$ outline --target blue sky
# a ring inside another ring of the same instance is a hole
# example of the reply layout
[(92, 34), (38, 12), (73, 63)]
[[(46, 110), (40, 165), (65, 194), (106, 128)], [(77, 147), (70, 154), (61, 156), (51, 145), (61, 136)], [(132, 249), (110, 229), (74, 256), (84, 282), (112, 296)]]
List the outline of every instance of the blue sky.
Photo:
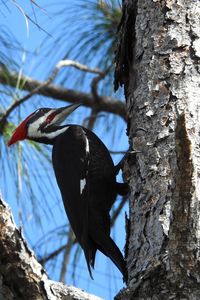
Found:
[[(36, 175), (41, 183), (39, 189), (36, 182), (32, 183), (34, 191), (37, 196), (37, 203), (45, 203), (53, 208), (53, 213), (50, 213), (48, 209), (44, 209), (44, 205), (37, 205), (36, 209), (39, 213), (40, 221), (36, 222), (33, 216), (33, 207), (32, 202), (35, 199), (25, 199), (21, 196), (26, 193), (26, 185), (22, 186), (18, 194), (18, 199), (16, 199), (15, 186), (7, 191), (1, 183), (4, 196), (12, 209), (16, 222), (20, 225), (20, 215), (26, 211), (24, 219), (25, 225), (24, 231), (31, 247), (40, 242), (42, 237), (49, 237), (43, 246), (43, 253), (46, 246), (47, 252), (55, 247), (57, 242), (51, 239), (51, 235), (48, 235), (49, 231), (53, 231), (60, 226), (66, 227), (67, 221), (66, 216), (62, 205), (59, 191), (54, 176), (52, 166), (44, 162), (47, 169), (47, 176), (37, 156), (32, 156), (30, 165), (29, 166), (32, 172), (37, 172)], [(56, 58), (49, 59), (43, 51), (43, 44), (45, 39), (49, 38), (47, 34), (29, 21), (27, 28), (26, 20), (18, 8), (12, 4), (8, 4), (9, 8), (4, 7), (0, 7), (1, 12), (1, 25), (7, 26), (25, 50), (17, 53), (17, 58), (22, 71), (26, 74), (32, 77), (40, 80), (44, 80), (52, 67)], [(79, 260), (76, 270), (76, 276), (74, 280), (71, 275), (73, 268), (73, 256), (80, 253), (74, 251), (70, 262), (66, 280), (67, 284), (73, 284), (91, 293), (98, 295), (105, 299), (112, 299), (119, 289), (123, 287), (121, 275), (112, 263), (100, 253), (97, 254), (94, 276), (94, 282), (90, 279), (84, 259)], [(99, 137), (101, 138), (108, 148), (117, 151), (127, 149), (127, 138), (125, 133), (126, 125), (120, 118), (114, 119), (112, 117), (107, 121), (98, 123), (94, 130)], [(60, 22), (53, 17), (53, 13), (58, 6), (50, 6), (55, 0), (37, 1), (40, 6), (45, 8), (45, 12), (41, 12), (39, 9), (35, 8), (35, 13), (38, 24), (48, 33)], [(63, 103), (39, 97), (35, 97), (33, 101), (29, 101), (20, 111), (20, 118), (24, 118), (39, 106), (51, 106), (56, 107), (63, 106)], [(123, 210), (112, 232), (118, 246), (122, 251), (125, 241), (124, 218), (125, 210)], [(69, 121), (81, 124), (83, 119), (89, 115), (90, 109), (80, 108), (73, 115)], [(59, 262), (63, 259), (60, 255), (54, 267), (48, 264), (48, 273), (52, 279), (58, 280), (59, 276)], [(34, 20), (34, 15), (31, 7), (28, 1), (18, 1), (21, 6)], [(25, 141), (21, 145), (23, 154), (21, 158), (23, 163), (23, 155), (29, 155), (30, 151), (29, 147)], [(114, 155), (113, 158), (117, 163), (120, 159), (121, 155)], [(17, 120), (15, 111), (10, 118), (15, 122)], [(87, 82), (80, 90), (88, 91)], [(72, 82), (66, 82), (68, 88), (74, 87)], [(112, 128), (105, 134), (105, 127)], [(56, 32), (50, 39), (56, 39)], [(65, 237), (63, 233), (63, 240), (63, 244)], [(9, 151), (14, 151), (14, 149), (9, 149)], [(9, 175), (9, 170), (5, 173)], [(51, 180), (48, 180), (48, 175)]]

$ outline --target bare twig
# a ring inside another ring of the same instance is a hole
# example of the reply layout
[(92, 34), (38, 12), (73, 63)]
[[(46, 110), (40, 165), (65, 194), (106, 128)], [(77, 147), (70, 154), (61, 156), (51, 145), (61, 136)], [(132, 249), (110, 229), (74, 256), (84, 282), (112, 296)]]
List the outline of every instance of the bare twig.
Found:
[(95, 123), (98, 116), (99, 110), (99, 104), (101, 100), (101, 98), (98, 93), (98, 85), (101, 80), (105, 78), (105, 77), (108, 73), (109, 72), (111, 67), (109, 67), (105, 72), (100, 74), (94, 78), (93, 79), (91, 83), (91, 91), (94, 97), (94, 104), (92, 109), (91, 112), (88, 123), (87, 128), (91, 130), (93, 129)]
[(79, 63), (79, 62), (67, 59), (68, 60), (62, 60), (58, 62), (53, 72), (53, 73), (55, 72), (57, 76), (56, 70), (57, 71), (58, 69), (58, 72), (60, 68), (65, 67), (71, 66), (82, 71), (91, 73), (98, 74), (101, 76), (104, 76), (105, 74), (104, 72), (97, 68), (91, 68), (86, 65)]
[(98, 116), (98, 112), (99, 112), (97, 107), (93, 107), (95, 108), (92, 108), (90, 115), (88, 119), (88, 122), (87, 127), (89, 130), (93, 130), (94, 126), (95, 123)]
[(95, 101), (98, 101), (99, 99), (99, 95), (97, 90), (99, 82), (105, 77), (107, 73), (103, 73), (105, 74), (100, 74), (94, 78), (93, 79), (91, 85), (91, 89), (93, 96), (94, 94)]
[(89, 116), (87, 128), (91, 130), (93, 129), (95, 122), (97, 118), (97, 116), (99, 112), (99, 106), (100, 98), (97, 91), (99, 81), (103, 79), (105, 76), (105, 74), (100, 74), (92, 80), (91, 85), (91, 91), (94, 97), (94, 103), (93, 107), (91, 111), (90, 118)]
[(38, 260), (39, 263), (44, 266), (45, 263), (50, 260), (55, 258), (57, 256), (66, 248), (66, 244), (59, 247), (59, 248), (52, 252), (48, 255), (47, 256), (42, 258)]
[(126, 154), (127, 151), (117, 151), (109, 150), (110, 154), (116, 155), (121, 154)]
[(88, 128), (88, 123), (90, 122), (87, 122), (91, 119), (89, 118), (95, 118), (93, 117), (97, 118), (101, 118), (105, 117), (105, 114), (101, 113), (103, 114), (98, 113), (98, 115), (94, 114), (96, 115), (90, 114), (89, 116), (85, 118), (84, 119), (82, 123), (83, 126)]

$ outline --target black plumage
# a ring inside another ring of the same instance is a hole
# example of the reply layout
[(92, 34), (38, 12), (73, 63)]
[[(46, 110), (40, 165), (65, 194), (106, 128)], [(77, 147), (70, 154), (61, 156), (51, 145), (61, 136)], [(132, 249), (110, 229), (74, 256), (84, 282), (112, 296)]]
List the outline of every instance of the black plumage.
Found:
[[(90, 266), (94, 267), (96, 250), (99, 250), (111, 259), (121, 272), (126, 280), (126, 268), (124, 259), (118, 247), (110, 237), (110, 217), (109, 212), (117, 196), (118, 184), (116, 180), (115, 168), (111, 157), (106, 147), (94, 133), (80, 126), (75, 125), (71, 125), (64, 133), (60, 135), (54, 140), (52, 157), (55, 174), (61, 193), (66, 212), (73, 230), (78, 241), (83, 249), (91, 277), (92, 277)], [(80, 180), (87, 180), (81, 194), (80, 187)], [(85, 150), (89, 147), (89, 151)]]

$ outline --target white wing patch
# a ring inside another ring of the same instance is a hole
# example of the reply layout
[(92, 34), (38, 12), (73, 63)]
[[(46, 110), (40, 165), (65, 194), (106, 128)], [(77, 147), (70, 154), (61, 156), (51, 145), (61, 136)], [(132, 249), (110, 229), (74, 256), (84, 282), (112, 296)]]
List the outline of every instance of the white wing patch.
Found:
[(84, 131), (85, 136), (86, 148), (86, 153), (89, 154), (89, 140), (88, 140), (86, 132)]
[[(86, 131), (84, 129), (83, 131), (85, 135), (85, 145), (86, 157), (90, 156), (89, 155), (89, 141), (87, 137)], [(84, 178), (80, 180), (80, 194), (82, 194), (84, 189), (86, 185), (86, 178)], [(89, 160), (87, 162), (86, 175), (87, 177), (89, 165)]]
[(87, 136), (86, 137), (86, 152), (89, 153), (89, 142)]
[(80, 193), (81, 195), (86, 185), (86, 178), (82, 179), (80, 181)]

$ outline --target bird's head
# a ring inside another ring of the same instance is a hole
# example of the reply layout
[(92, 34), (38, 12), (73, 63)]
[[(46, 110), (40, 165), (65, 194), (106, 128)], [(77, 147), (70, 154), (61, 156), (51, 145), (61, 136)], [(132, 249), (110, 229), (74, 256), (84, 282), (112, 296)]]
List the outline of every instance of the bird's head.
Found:
[(23, 121), (21, 123), (16, 129), (13, 134), (11, 138), (8, 142), (8, 146), (9, 146), (21, 140), (27, 139), (34, 140), (52, 140), (61, 133), (65, 131), (65, 128), (59, 125), (64, 121), (67, 116), (71, 114), (74, 110), (80, 106), (80, 104), (75, 104), (56, 109), (48, 108), (42, 108), (38, 109), (32, 113)]

